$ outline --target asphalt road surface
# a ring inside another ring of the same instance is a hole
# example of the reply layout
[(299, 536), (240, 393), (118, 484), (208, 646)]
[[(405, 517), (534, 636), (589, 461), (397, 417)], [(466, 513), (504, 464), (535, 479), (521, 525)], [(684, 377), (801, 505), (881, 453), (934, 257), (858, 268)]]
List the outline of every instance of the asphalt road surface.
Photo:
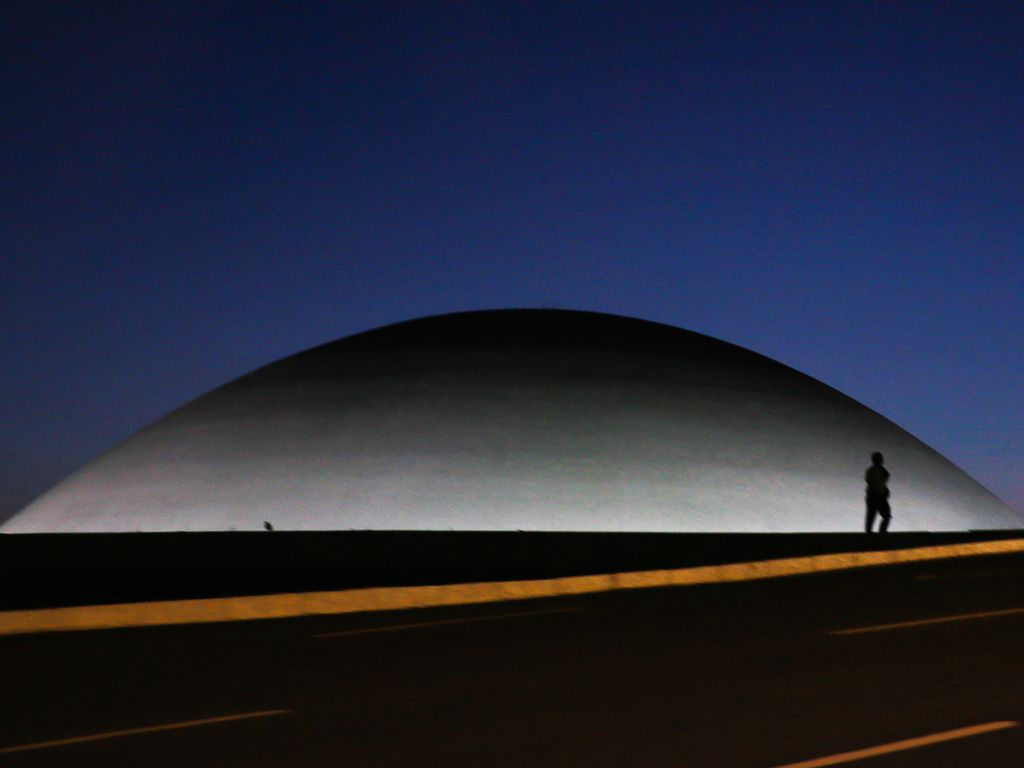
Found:
[(1016, 555), (929, 563), (746, 583), (587, 595), (561, 599), (389, 613), (0, 638), (4, 691), (0, 725), (0, 766), (142, 766), (157, 767), (376, 766), (651, 768), (813, 766), (1024, 766), (1024, 557)]

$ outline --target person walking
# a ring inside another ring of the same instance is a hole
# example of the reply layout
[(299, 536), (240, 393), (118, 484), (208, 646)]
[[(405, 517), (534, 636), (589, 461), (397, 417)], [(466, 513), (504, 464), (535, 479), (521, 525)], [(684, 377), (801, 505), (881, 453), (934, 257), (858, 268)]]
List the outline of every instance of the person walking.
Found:
[(871, 457), (872, 465), (865, 471), (866, 491), (866, 512), (865, 529), (867, 533), (872, 533), (874, 520), (877, 515), (881, 517), (879, 528), (879, 533), (887, 533), (892, 516), (889, 501), (890, 492), (887, 485), (890, 474), (884, 466), (884, 458), (881, 452), (874, 452)]

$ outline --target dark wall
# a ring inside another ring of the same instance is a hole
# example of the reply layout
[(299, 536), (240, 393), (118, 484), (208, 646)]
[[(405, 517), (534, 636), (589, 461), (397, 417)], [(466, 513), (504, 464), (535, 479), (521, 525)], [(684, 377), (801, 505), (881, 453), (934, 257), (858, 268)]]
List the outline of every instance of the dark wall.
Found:
[(1021, 536), (1020, 530), (1003, 532), (854, 534), (674, 534), (354, 531), (342, 532), (193, 533), (0, 535), (0, 609), (338, 589), (359, 587), (524, 579), (682, 567), (851, 551), (892, 549)]

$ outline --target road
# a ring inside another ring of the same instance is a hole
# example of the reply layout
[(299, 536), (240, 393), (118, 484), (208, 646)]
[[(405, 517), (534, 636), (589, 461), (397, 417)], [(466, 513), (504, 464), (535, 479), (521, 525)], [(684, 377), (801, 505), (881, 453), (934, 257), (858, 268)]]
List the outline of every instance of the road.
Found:
[(389, 613), (0, 638), (5, 687), (0, 722), (0, 766), (247, 766), (376, 766), (653, 768), (845, 765), (890, 766), (1004, 766), (1024, 763), (1024, 555), (925, 563), (744, 583), (598, 594), (550, 600)]

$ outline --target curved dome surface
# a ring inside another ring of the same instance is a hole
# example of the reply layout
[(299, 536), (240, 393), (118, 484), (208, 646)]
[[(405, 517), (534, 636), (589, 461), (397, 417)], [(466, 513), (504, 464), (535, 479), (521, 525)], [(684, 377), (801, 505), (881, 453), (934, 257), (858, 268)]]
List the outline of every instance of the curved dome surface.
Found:
[(892, 475), (893, 530), (947, 530), (1019, 528), (1022, 521), (996, 497), (938, 453), (880, 415), (817, 380), (755, 353), (696, 333), (645, 321), (596, 313), (547, 310), (495, 310), (418, 319), (351, 336), (275, 362), (208, 393), (156, 422), (57, 485), (4, 525), (4, 532), (85, 531), (257, 530), (266, 519), (278, 529), (413, 529), (734, 532), (859, 531), (863, 518), (863, 474), (872, 451), (882, 451)]

